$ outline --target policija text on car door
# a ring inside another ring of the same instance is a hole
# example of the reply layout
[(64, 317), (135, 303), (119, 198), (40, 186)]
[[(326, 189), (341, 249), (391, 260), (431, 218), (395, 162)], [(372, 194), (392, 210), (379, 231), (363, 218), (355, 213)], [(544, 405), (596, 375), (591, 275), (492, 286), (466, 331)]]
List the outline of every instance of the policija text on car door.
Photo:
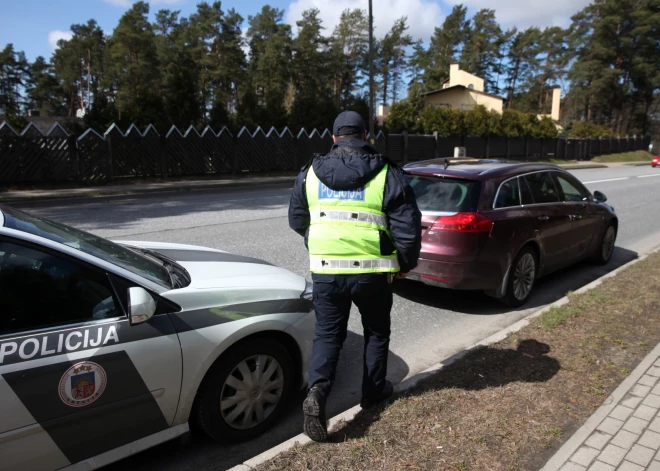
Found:
[(155, 315), (147, 322), (132, 326), (127, 316), (127, 290), (131, 283), (96, 266), (72, 258), (56, 250), (35, 245), (17, 238), (0, 237), (0, 457), (2, 470), (26, 470), (55, 469), (90, 458), (169, 427), (175, 415), (181, 384), (181, 348), (168, 315)]

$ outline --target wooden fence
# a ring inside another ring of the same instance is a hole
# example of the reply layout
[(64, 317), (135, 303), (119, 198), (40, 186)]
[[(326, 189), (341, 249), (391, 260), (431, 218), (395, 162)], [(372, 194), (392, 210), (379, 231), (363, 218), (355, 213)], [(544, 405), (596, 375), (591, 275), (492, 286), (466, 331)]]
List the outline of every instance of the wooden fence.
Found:
[[(134, 124), (124, 133), (114, 124), (102, 135), (90, 128), (77, 139), (56, 123), (45, 135), (32, 123), (19, 134), (6, 123), (0, 123), (0, 185), (45, 182), (75, 182), (91, 184), (142, 177), (194, 176), (251, 172), (296, 171), (315, 153), (326, 154), (332, 146), (332, 136), (329, 130), (307, 132), (304, 128), (296, 136), (287, 128), (280, 132), (273, 128), (266, 132), (258, 127), (253, 133), (244, 127), (235, 137), (226, 127), (216, 133), (208, 126), (201, 134), (192, 126), (183, 133), (173, 126), (163, 137), (151, 125), (142, 133)], [(394, 161), (402, 164), (437, 157), (453, 156), (455, 147), (466, 147), (468, 156), (482, 158), (511, 158), (526, 159), (546, 157), (586, 160), (595, 155), (614, 153), (648, 148), (649, 140), (640, 138), (586, 139), (568, 139), (482, 138), (478, 137), (446, 138), (401, 134), (384, 135), (381, 131), (374, 139), (375, 147)]]

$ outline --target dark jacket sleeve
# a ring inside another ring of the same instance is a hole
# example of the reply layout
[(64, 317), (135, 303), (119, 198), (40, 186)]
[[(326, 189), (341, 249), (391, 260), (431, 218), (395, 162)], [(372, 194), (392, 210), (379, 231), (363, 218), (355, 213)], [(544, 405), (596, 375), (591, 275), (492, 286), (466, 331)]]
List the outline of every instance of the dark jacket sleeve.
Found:
[(414, 193), (401, 169), (390, 166), (387, 176), (384, 199), (384, 211), (387, 215), (389, 228), (395, 245), (397, 249), (401, 272), (409, 272), (417, 266), (421, 248), (421, 214), (418, 208)]
[(289, 219), (289, 227), (302, 236), (305, 236), (310, 224), (310, 216), (307, 198), (305, 191), (307, 168), (304, 168), (298, 176), (295, 182), (290, 201), (288, 217)]

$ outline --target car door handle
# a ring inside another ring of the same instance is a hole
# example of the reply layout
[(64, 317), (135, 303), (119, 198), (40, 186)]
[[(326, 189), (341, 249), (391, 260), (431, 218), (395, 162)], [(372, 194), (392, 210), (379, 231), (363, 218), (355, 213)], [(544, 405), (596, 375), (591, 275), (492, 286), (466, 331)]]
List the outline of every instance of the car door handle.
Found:
[(549, 216), (539, 216), (538, 219), (540, 221), (545, 221), (549, 220)]

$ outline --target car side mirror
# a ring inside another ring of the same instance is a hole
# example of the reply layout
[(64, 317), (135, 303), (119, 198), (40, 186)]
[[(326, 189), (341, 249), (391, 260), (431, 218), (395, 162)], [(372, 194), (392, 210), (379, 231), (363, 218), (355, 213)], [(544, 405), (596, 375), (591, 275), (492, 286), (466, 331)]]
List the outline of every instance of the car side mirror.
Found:
[(148, 321), (152, 317), (156, 310), (156, 303), (151, 295), (144, 289), (140, 287), (132, 287), (128, 289), (128, 313), (131, 326), (132, 325), (140, 324)]
[(595, 191), (594, 194), (594, 199), (598, 202), (599, 202), (603, 203), (607, 201), (607, 197), (603, 193), (599, 191)]

